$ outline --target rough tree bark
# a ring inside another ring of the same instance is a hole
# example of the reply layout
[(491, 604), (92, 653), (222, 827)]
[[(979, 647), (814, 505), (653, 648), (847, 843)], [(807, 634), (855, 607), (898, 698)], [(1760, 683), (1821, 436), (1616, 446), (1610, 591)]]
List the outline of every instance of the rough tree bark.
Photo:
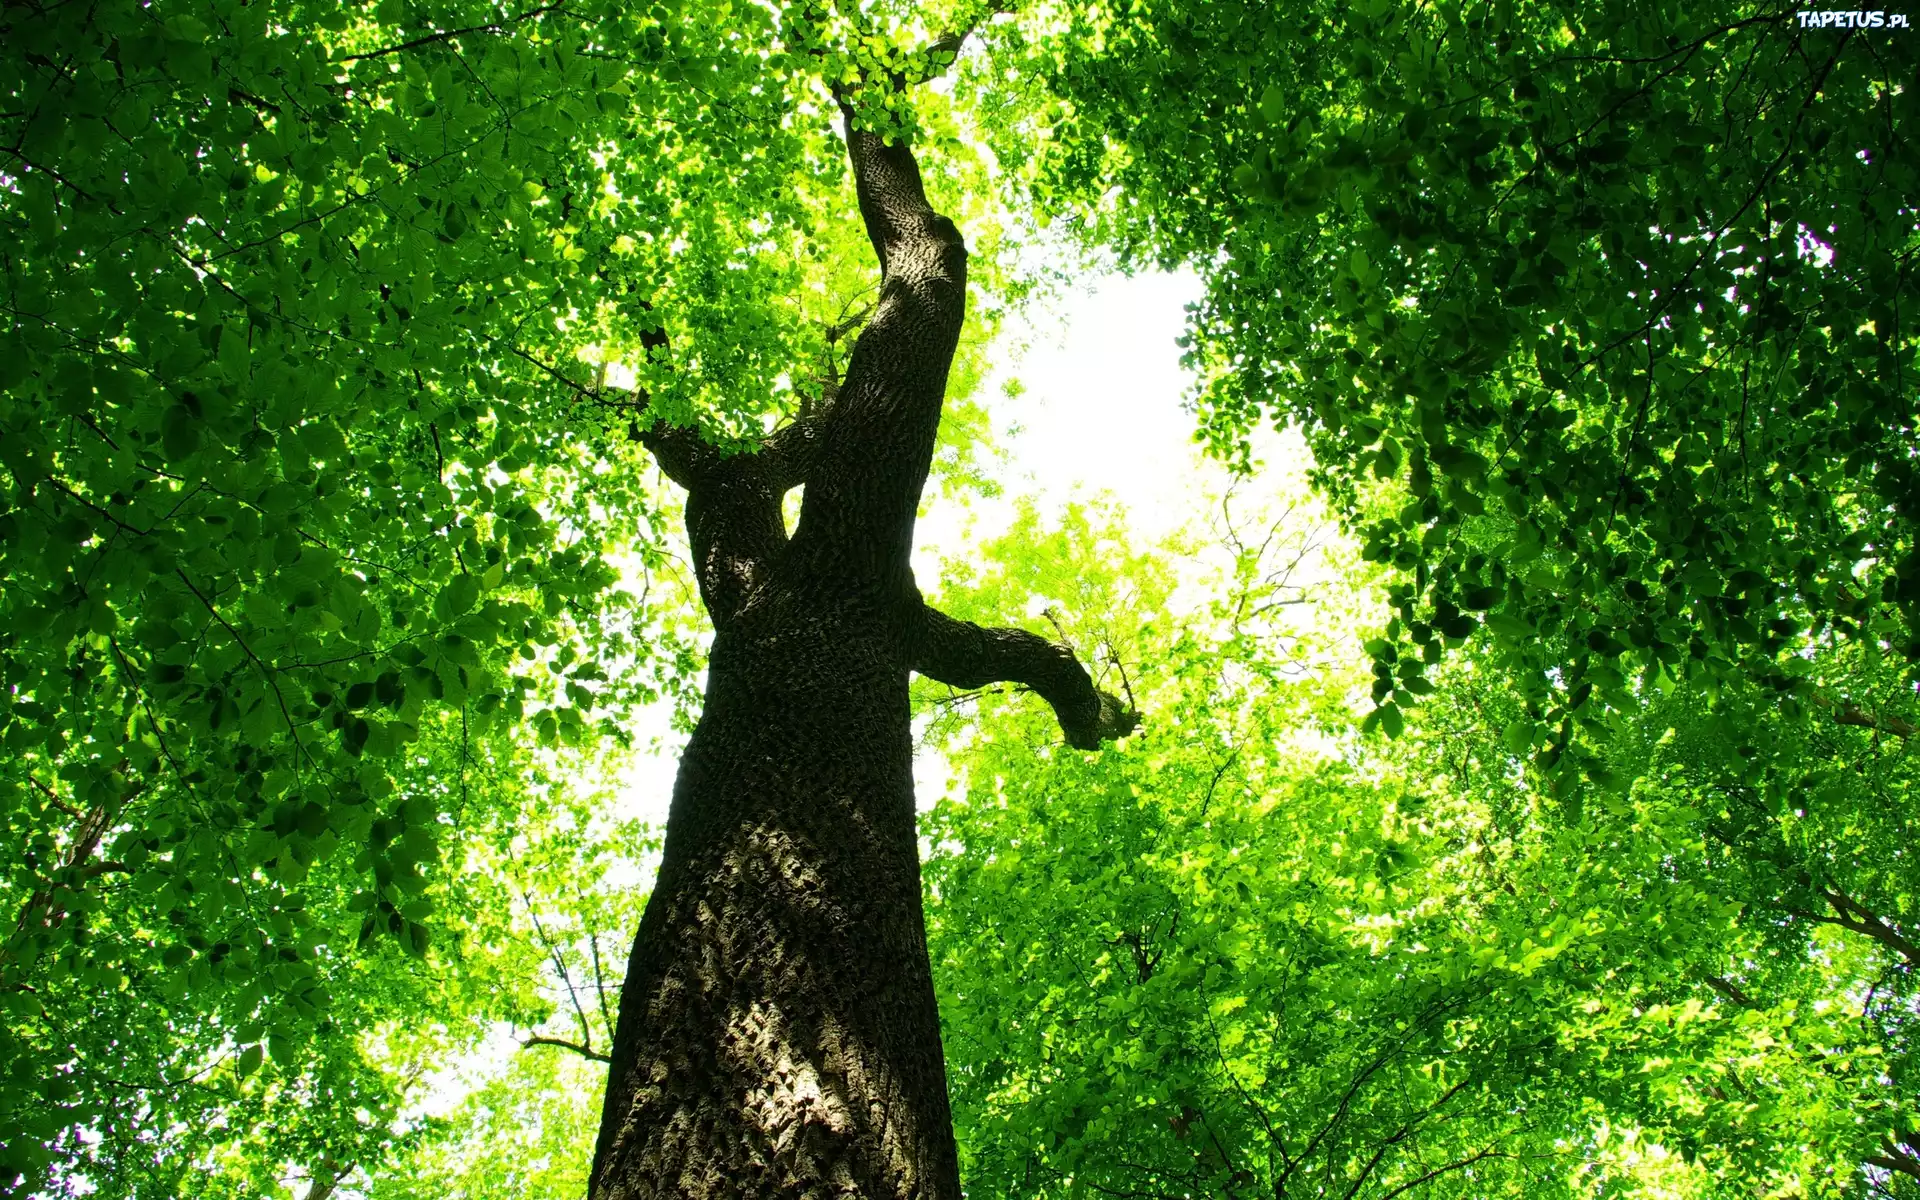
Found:
[[(859, 130), (843, 109), (861, 214), (882, 268), (882, 293), (829, 409), (776, 433), (757, 453), (720, 457), (686, 431), (655, 426), (641, 436), (669, 476), (687, 490), (687, 526), (703, 598), (715, 629), (703, 714), (684, 754), (671, 802), (662, 866), (628, 963), (590, 1189), (591, 1200), (725, 1196), (959, 1199), (960, 1188), (924, 925), (912, 785), (908, 682), (912, 671), (968, 688), (999, 680), (1024, 683), (1053, 705), (1069, 743), (1090, 748), (1133, 727), (1133, 715), (1096, 687), (1070, 650), (1024, 630), (979, 628), (925, 606), (908, 565), (916, 510), (928, 474), (948, 371), (965, 312), (966, 250), (956, 226), (929, 206), (911, 149)], [(783, 494), (804, 484), (801, 514), (790, 540), (780, 515)]]

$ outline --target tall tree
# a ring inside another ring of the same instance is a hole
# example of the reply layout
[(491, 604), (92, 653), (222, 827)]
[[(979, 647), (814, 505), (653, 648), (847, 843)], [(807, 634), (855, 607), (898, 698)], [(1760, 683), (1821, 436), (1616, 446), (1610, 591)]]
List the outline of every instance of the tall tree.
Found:
[[(714, 643), (706, 707), (682, 772), (661, 880), (634, 948), (593, 1181), (602, 1196), (729, 1189), (958, 1193), (921, 920), (908, 758), (908, 675), (973, 686), (1011, 678), (1048, 699), (1072, 746), (1093, 747), (1134, 719), (1057, 643), (947, 618), (922, 604), (907, 559), (968, 298), (966, 247), (925, 195), (906, 96), (955, 46), (904, 50), (905, 8), (564, 1), (507, 10), (485, 0), (107, 0), (84, 7), (28, 0), (0, 12), (0, 466), (0, 739), (0, 1016), (0, 1185), (168, 1194), (222, 1121), (260, 1135), (249, 1179), (334, 1180), (387, 1145), (391, 1086), (360, 1055), (359, 1035), (436, 995), (407, 954), (481, 977), (491, 960), (428, 932), (499, 931), (446, 867), (463, 839), (516, 826), (543, 765), (510, 741), (586, 742), (633, 696), (681, 685), (696, 658), (614, 590), (613, 542), (662, 555), (631, 437), (679, 483)], [(1523, 695), (1503, 698), (1501, 747), (1552, 773), (1575, 840), (1590, 780), (1651, 768), (1605, 751), (1649, 688), (1703, 682), (1762, 712), (1771, 689), (1877, 735), (1906, 737), (1912, 713), (1834, 695), (1815, 660), (1829, 628), (1873, 651), (1910, 645), (1920, 598), (1912, 445), (1913, 104), (1889, 30), (1814, 27), (1731, 0), (1648, 14), (1542, 2), (1302, 8), (1146, 1), (1038, 6), (998, 26), (973, 99), (1042, 201), (1085, 201), (1096, 237), (1205, 265), (1211, 286), (1196, 348), (1219, 446), (1265, 415), (1303, 423), (1332, 493), (1397, 580), (1397, 617), (1374, 644), (1376, 723), (1396, 733), (1431, 664), (1483, 626)], [(1908, 971), (1913, 912), (1898, 821), (1837, 821), (1830, 849), (1777, 836), (1826, 826), (1778, 813), (1708, 832), (1745, 871), (1756, 919), (1867, 938)], [(852, 324), (810, 311), (806, 255), (842, 149), (819, 111), (838, 101), (859, 210), (883, 280), (844, 378), (830, 356)], [(1676, 815), (1635, 853), (1652, 880), (1692, 828)], [(1756, 777), (1723, 771), (1699, 795), (1747, 806)], [(1883, 1131), (1888, 1170), (1911, 1168), (1911, 1123)], [(825, 354), (829, 377), (816, 400), (791, 381)], [(1728, 991), (1765, 1004), (1768, 981), (1733, 973)], [(781, 498), (806, 489), (791, 537)], [(1720, 852), (1687, 868), (1727, 878)], [(630, 366), (644, 391), (605, 386)]]
[[(0, 1096), (0, 1178), (32, 1190), (51, 1177), (164, 1192), (171, 1129), (206, 1130), (276, 1070), (345, 1122), (385, 1107), (322, 1080), (324, 1049), (352, 1057), (358, 1021), (408, 1005), (354, 1003), (360, 964), (393, 943), (427, 959), (446, 849), (529, 800), (523, 760), (482, 787), (494, 737), (575, 745), (612, 732), (611, 715), (694, 671), (693, 655), (618, 590), (609, 554), (622, 541), (657, 566), (656, 507), (626, 437), (632, 404), (578, 380), (627, 351), (672, 340), (674, 364), (631, 362), (649, 392), (650, 442), (703, 485), (689, 508), (707, 532), (765, 518), (765, 541), (711, 540), (730, 554), (785, 560), (777, 512), (742, 500), (755, 467), (706, 452), (794, 407), (786, 377), (830, 346), (800, 287), (827, 128), (796, 117), (845, 55), (788, 51), (764, 8), (700, 5), (263, 2), (208, 0), (178, 6), (17, 4), (0, 17), (0, 220), (5, 296), (0, 332), (0, 576), (1, 897), (12, 914), (0, 956)], [(846, 402), (796, 434), (845, 484), (814, 487), (812, 537), (889, 587), (911, 516), (962, 311), (956, 292), (921, 334), (946, 347), (849, 380)], [(880, 189), (874, 220), (898, 275), (923, 290), (964, 285), (958, 264), (935, 284), (910, 199)], [(894, 477), (861, 473), (893, 451), (827, 435), (891, 404), (911, 412)], [(716, 614), (750, 603), (728, 564), (712, 563)], [(796, 449), (788, 486), (813, 472)]]
[[(909, 562), (916, 514), (932, 458), (946, 381), (965, 311), (967, 253), (957, 227), (931, 208), (910, 146), (862, 128), (851, 91), (838, 92), (861, 217), (882, 271), (881, 293), (830, 407), (750, 452), (725, 457), (685, 434), (655, 424), (642, 438), (687, 496), (687, 525), (703, 601), (715, 627), (704, 710), (680, 765), (659, 876), (628, 965), (590, 1194), (598, 1198), (740, 1194), (959, 1197), (959, 1180), (924, 928), (912, 785), (908, 682), (914, 672), (963, 687), (1015, 680), (1049, 701), (1070, 744), (1089, 750), (1133, 725), (1116, 698), (1099, 692), (1070, 650), (1028, 632), (959, 622), (923, 604)], [(782, 523), (782, 496), (805, 489), (791, 538)]]

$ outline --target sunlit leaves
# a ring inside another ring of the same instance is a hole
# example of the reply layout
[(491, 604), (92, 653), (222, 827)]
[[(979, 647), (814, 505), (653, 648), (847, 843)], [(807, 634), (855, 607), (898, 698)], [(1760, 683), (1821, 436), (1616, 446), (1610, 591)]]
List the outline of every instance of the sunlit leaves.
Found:
[[(253, 1080), (277, 1066), (291, 1079), (352, 1042), (339, 984), (360, 956), (450, 954), (428, 900), (483, 742), (531, 714), (575, 746), (630, 700), (682, 687), (693, 666), (682, 633), (614, 591), (608, 551), (658, 541), (657, 504), (621, 435), (634, 394), (598, 391), (582, 353), (623, 356), (643, 329), (667, 325), (674, 354), (643, 379), (668, 414), (724, 424), (775, 410), (797, 323), (779, 303), (792, 273), (748, 228), (799, 211), (783, 188), (824, 161), (822, 131), (782, 133), (780, 118), (812, 82), (766, 92), (765, 22), (723, 28), (656, 10), (211, 3), (185, 9), (24, 7), (6, 15), (0, 220), (9, 249), (0, 340), (5, 715), (0, 832), (9, 865), (0, 891), (21, 917), (0, 954), (0, 991), (35, 1000), (8, 1011), (0, 1072), (63, 1080), (57, 1106), (4, 1089), (0, 1126), (29, 1129), (1, 1168), (36, 1177), (58, 1146), (91, 1187), (139, 1193), (166, 1173), (136, 1149), (199, 1110), (149, 1103), (147, 1087), (236, 1058)], [(662, 88), (658, 77), (695, 61), (701, 88)], [(519, 803), (503, 782), (485, 804)]]
[[(1549, 735), (1494, 674), (1452, 659), (1395, 742), (1353, 740), (1316, 691), (1347, 692), (1343, 670), (1285, 680), (1260, 672), (1246, 639), (1219, 640), (1178, 619), (1129, 643), (1139, 676), (1154, 679), (1140, 734), (1098, 756), (1033, 752), (1043, 726), (1020, 700), (982, 708), (976, 725), (946, 732), (957, 781), (929, 819), (928, 915), (968, 1186), (1029, 1197), (1151, 1190), (1173, 1180), (1193, 1194), (1277, 1193), (1305, 1177), (1339, 1195), (1384, 1197), (1443, 1166), (1421, 1189), (1436, 1196), (1590, 1196), (1595, 1178), (1632, 1195), (1853, 1194), (1884, 1132), (1910, 1119), (1904, 999), (1860, 1007), (1865, 981), (1907, 996), (1897, 953), (1867, 937), (1833, 937), (1814, 880), (1860, 888), (1863, 911), (1898, 911), (1905, 815), (1903, 759), (1881, 752), (1844, 783), (1796, 767), (1832, 751), (1784, 742), (1764, 749), (1743, 739), (1805, 728), (1767, 712), (1708, 710), (1697, 694), (1638, 710), (1588, 774), (1640, 782), (1549, 797), (1512, 769)], [(1004, 579), (995, 603), (1018, 609), (1028, 558), (1088, 566), (1090, 619), (1117, 597), (1091, 556), (1111, 523), (1049, 538), (1037, 523), (997, 544), (962, 578)], [(1829, 658), (1816, 671), (1892, 721), (1912, 708)], [(1396, 681), (1426, 665), (1380, 638), (1363, 650)], [(1340, 588), (1327, 582), (1315, 595), (1314, 625), (1330, 625)], [(1783, 808), (1802, 786), (1822, 825)]]
[(1912, 328), (1892, 320), (1916, 244), (1912, 90), (1895, 78), (1888, 39), (1800, 31), (1789, 18), (1741, 5), (1694, 5), (1647, 14), (1556, 5), (1272, 7), (1161, 5), (1057, 9), (1004, 42), (1076, 115), (1041, 141), (1013, 115), (997, 129), (1005, 156), (1031, 163), (1032, 194), (1089, 235), (1144, 257), (1195, 262), (1210, 281), (1191, 344), (1207, 438), (1228, 454), (1263, 420), (1291, 420), (1308, 431), (1329, 487), (1367, 538), (1368, 556), (1402, 573), (1396, 641), (1412, 652), (1474, 635), (1479, 611), (1508, 669), (1561, 699), (1584, 680), (1604, 707), (1628, 707), (1634, 679), (1748, 677), (1800, 695), (1799, 637), (1828, 628), (1906, 649), (1913, 640), (1912, 403), (1891, 380), (1914, 374)]

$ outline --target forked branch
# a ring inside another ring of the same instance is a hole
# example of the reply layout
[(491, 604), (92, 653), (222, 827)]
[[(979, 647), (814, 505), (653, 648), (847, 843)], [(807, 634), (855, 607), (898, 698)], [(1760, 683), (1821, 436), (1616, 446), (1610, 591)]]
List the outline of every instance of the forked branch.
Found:
[(1920, 947), (1902, 933), (1901, 929), (1882, 915), (1866, 907), (1837, 887), (1826, 887), (1820, 891), (1834, 911), (1835, 916), (1812, 915), (1811, 919), (1822, 923), (1833, 924), (1872, 939), (1901, 956), (1912, 966), (1920, 966)]

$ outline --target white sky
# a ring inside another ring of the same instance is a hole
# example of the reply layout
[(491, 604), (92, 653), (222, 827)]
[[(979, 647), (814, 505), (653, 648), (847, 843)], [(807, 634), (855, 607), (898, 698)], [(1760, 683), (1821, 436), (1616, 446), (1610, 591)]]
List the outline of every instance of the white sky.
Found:
[[(969, 501), (972, 518), (982, 526), (970, 536), (963, 524), (968, 511), (955, 502), (933, 498), (917, 529), (915, 567), (924, 587), (938, 578), (938, 556), (958, 556), (978, 534), (1011, 519), (1013, 499), (1023, 495), (1038, 498), (1042, 511), (1053, 510), (1074, 496), (1110, 491), (1128, 506), (1135, 530), (1146, 540), (1156, 540), (1183, 522), (1198, 460), (1192, 437), (1196, 422), (1181, 404), (1191, 382), (1174, 341), (1184, 329), (1186, 305), (1199, 299), (1202, 285), (1190, 272), (1097, 276), (1065, 295), (1060, 303), (1015, 322), (1002, 338), (1003, 347), (1024, 342), (1028, 348), (1017, 361), (1000, 363), (981, 389), (1008, 462), (1000, 475), (1006, 491), (998, 501)], [(1010, 400), (999, 393), (1007, 376), (1018, 377), (1027, 390)]]

